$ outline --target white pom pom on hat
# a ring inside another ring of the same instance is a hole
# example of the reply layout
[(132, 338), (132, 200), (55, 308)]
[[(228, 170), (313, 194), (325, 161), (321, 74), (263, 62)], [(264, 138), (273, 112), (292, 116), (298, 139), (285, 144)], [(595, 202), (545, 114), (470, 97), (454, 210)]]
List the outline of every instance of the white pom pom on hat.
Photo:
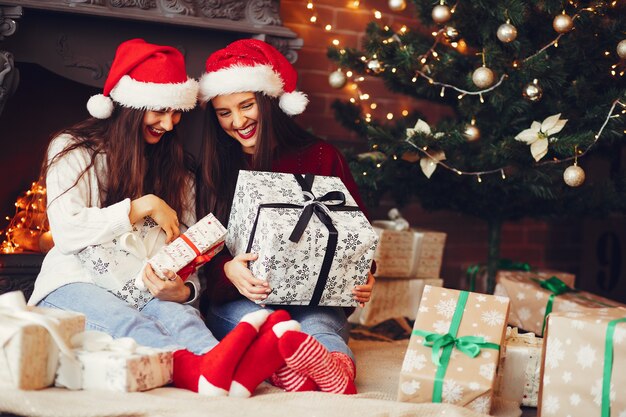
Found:
[(113, 101), (124, 107), (146, 110), (159, 110), (164, 109), (189, 110), (196, 106), (198, 87), (198, 82), (187, 76), (183, 55), (176, 48), (152, 44), (138, 38), (123, 42), (118, 47), (106, 81), (102, 93), (93, 96), (88, 100), (87, 109), (92, 116), (101, 119), (105, 119), (111, 116), (114, 106)]
[(290, 62), (273, 46), (263, 41), (255, 39), (241, 39), (210, 55), (206, 62), (205, 71), (200, 80), (200, 86), (199, 97), (201, 101), (206, 102), (217, 96), (242, 92), (260, 92), (272, 97), (279, 97), (279, 107), (287, 114), (294, 115), (302, 113), (308, 104), (308, 97), (303, 93), (296, 90), (297, 72)]

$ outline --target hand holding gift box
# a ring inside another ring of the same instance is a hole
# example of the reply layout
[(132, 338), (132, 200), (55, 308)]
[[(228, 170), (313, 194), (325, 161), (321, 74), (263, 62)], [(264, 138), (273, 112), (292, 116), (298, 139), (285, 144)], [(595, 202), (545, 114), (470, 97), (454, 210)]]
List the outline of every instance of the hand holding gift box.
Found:
[(72, 339), (72, 346), (79, 361), (67, 361), (62, 356), (55, 381), (55, 386), (64, 387), (74, 390), (94, 390), (98, 389), (125, 392), (145, 391), (171, 383), (173, 370), (173, 357), (171, 351), (140, 346), (131, 338), (127, 337), (116, 339), (105, 333), (96, 331), (86, 331), (75, 335)]
[(11, 387), (26, 390), (40, 389), (52, 385), (59, 360), (59, 353), (65, 356), (65, 360), (69, 362), (76, 360), (68, 344), (74, 334), (84, 330), (85, 322), (85, 316), (78, 313), (38, 307), (28, 307), (22, 293), (16, 291), (0, 295), (0, 386)]
[(509, 302), (508, 298), (435, 287), (426, 286), (424, 291), (412, 334), (400, 374), (398, 400), (412, 402), (445, 402), (467, 407), (482, 413), (489, 413), (493, 395), (496, 369), (499, 357), (499, 348), (504, 338)]
[(354, 306), (358, 303), (353, 299), (352, 288), (366, 282), (378, 239), (371, 226), (340, 179), (336, 177), (286, 174), (240, 170), (237, 182), (230, 218), (226, 244), (233, 255), (251, 252), (258, 255), (258, 259), (248, 264), (255, 277), (269, 281), (272, 291), (262, 303), (272, 304), (344, 306)]

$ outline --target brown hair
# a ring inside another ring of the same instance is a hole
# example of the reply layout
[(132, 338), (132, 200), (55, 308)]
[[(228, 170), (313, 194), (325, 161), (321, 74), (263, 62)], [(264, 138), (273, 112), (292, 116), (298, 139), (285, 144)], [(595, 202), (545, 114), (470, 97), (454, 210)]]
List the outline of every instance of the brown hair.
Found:
[(227, 224), (239, 170), (244, 169), (263, 171), (272, 171), (272, 162), (283, 154), (310, 146), (317, 138), (302, 128), (290, 117), (280, 109), (277, 98), (269, 97), (259, 92), (255, 92), (259, 116), (259, 126), (255, 148), (251, 163), (248, 162), (240, 144), (226, 133), (219, 124), (215, 110), (211, 102), (207, 102), (204, 114), (204, 126), (196, 182), (196, 212), (198, 219), (211, 212), (225, 225)]
[[(102, 207), (109, 206), (126, 198), (135, 199), (147, 194), (154, 194), (161, 198), (176, 211), (180, 219), (185, 208), (186, 182), (189, 178), (191, 169), (191, 158), (184, 150), (175, 130), (166, 133), (157, 144), (146, 144), (143, 134), (143, 118), (146, 111), (116, 106), (111, 117), (103, 120), (92, 118), (87, 119), (61, 131), (57, 134), (68, 134), (75, 138), (73, 142), (49, 161), (44, 161), (41, 178), (45, 178), (47, 172), (51, 165), (75, 149), (85, 148), (91, 156), (90, 163), (76, 180), (73, 186), (92, 168), (98, 155), (104, 155), (106, 159), (107, 173), (105, 178), (97, 178)], [(87, 205), (94, 204), (88, 200)]]

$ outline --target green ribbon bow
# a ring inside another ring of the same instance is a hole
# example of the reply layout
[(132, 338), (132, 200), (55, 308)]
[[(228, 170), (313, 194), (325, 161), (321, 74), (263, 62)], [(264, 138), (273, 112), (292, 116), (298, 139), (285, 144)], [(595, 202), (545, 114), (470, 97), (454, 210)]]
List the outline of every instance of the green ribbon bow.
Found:
[(473, 336), (468, 336), (456, 337), (468, 297), (469, 293), (465, 291), (461, 291), (459, 297), (448, 333), (442, 334), (420, 330), (419, 329), (413, 330), (412, 334), (424, 337), (423, 345), (432, 348), (431, 359), (433, 363), (438, 367), (436, 372), (433, 393), (432, 401), (436, 403), (442, 403), (442, 393), (444, 377), (450, 362), (451, 352), (454, 347), (473, 359), (480, 354), (481, 348), (486, 348), (499, 350), (500, 346), (494, 343), (486, 342), (483, 337)]
[(601, 413), (601, 417), (610, 417), (610, 388), (612, 375), (613, 357), (613, 338), (616, 325), (623, 322), (626, 322), (626, 317), (613, 320), (608, 324), (605, 339), (605, 352), (604, 356), (603, 379), (602, 392)]
[(545, 330), (545, 327), (548, 315), (552, 312), (554, 299), (557, 296), (567, 293), (574, 292), (579, 291), (568, 286), (561, 280), (555, 276), (553, 276), (545, 280), (534, 278), (530, 279), (539, 284), (542, 288), (546, 289), (552, 293), (549, 297), (546, 307), (543, 320), (542, 329), (542, 335)]
[[(531, 266), (527, 263), (517, 262), (509, 259), (499, 259), (497, 265), (497, 270), (502, 270), (531, 271)], [(485, 264), (473, 264), (468, 267), (466, 271), (466, 277), (468, 285), (468, 290), (471, 292), (475, 291), (477, 275), (481, 268), (485, 266)]]

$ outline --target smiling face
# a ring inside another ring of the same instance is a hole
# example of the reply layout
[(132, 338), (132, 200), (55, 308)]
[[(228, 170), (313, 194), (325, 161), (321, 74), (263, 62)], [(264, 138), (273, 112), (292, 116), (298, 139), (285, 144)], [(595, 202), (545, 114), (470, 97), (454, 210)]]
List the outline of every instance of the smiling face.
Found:
[(252, 92), (244, 92), (218, 96), (211, 100), (213, 106), (220, 125), (225, 132), (240, 143), (244, 152), (248, 154), (254, 154), (259, 128), (258, 115), (259, 117), (258, 107), (255, 94)]
[(142, 126), (142, 130), (145, 141), (149, 144), (157, 144), (165, 133), (172, 130), (180, 121), (182, 115), (181, 111), (171, 110), (155, 111), (149, 110), (144, 113)]

